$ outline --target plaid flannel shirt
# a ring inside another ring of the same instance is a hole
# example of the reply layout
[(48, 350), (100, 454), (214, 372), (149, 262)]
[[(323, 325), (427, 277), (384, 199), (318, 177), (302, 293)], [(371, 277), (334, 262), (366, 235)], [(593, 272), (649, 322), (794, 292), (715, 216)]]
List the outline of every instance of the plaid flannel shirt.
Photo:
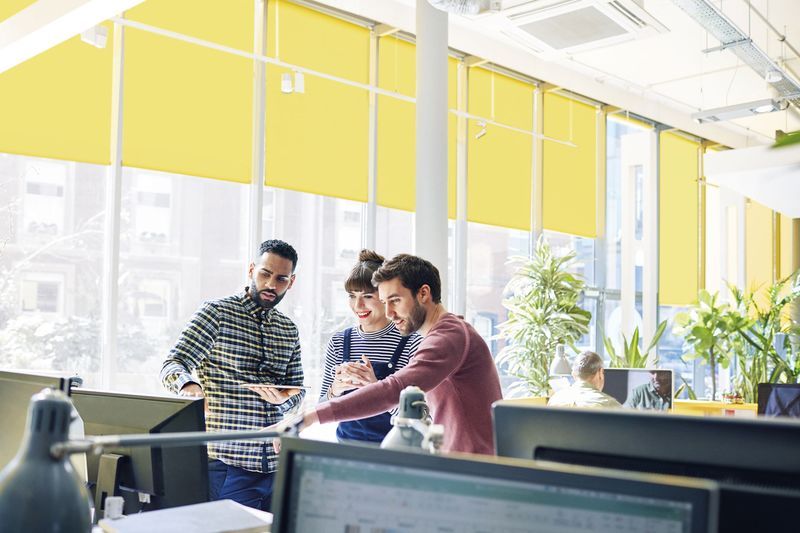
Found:
[[(208, 402), (207, 431), (257, 430), (279, 422), (285, 414), (302, 401), (304, 391), (279, 405), (273, 405), (263, 400), (255, 393), (241, 387), (241, 383), (264, 383), (288, 385), (303, 385), (300, 344), (297, 328), (290, 319), (276, 309), (265, 311), (251, 299), (246, 291), (239, 294), (218, 300), (205, 302), (188, 323), (163, 365), (160, 376), (165, 387), (176, 394), (186, 383), (198, 381), (190, 374), (195, 370)], [(208, 457), (251, 471), (268, 473), (276, 471), (277, 457), (270, 442), (258, 441), (232, 441), (208, 443)]]

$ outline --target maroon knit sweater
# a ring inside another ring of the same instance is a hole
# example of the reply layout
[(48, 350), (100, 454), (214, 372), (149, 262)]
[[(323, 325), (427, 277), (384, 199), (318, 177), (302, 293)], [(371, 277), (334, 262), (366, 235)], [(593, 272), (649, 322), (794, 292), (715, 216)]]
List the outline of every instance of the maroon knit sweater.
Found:
[(488, 347), (471, 325), (450, 312), (438, 320), (423, 339), (410, 363), (389, 377), (318, 406), (316, 411), (321, 423), (348, 421), (375, 415), (386, 411), (397, 405), (400, 393), (406, 386), (415, 385), (425, 391), (428, 404), (432, 412), (434, 422), (445, 426), (443, 451), (452, 451), (488, 454), (494, 454), (491, 413), (491, 404), (502, 398), (498, 374)]

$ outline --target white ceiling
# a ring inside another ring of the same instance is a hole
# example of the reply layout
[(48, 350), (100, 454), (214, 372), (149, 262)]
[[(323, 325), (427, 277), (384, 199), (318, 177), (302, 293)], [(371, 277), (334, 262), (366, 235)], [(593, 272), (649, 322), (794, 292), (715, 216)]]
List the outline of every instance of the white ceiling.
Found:
[[(450, 43), (452, 47), (604, 102), (733, 147), (742, 147), (771, 143), (777, 130), (792, 131), (800, 129), (800, 110), (791, 105), (788, 110), (726, 122), (699, 125), (690, 119), (692, 113), (702, 110), (770, 98), (770, 89), (767, 83), (728, 50), (705, 53), (701, 51), (720, 44), (670, 0), (638, 0), (639, 4), (668, 31), (652, 36), (570, 54), (536, 53), (519, 42), (501, 33), (486, 15), (469, 19), (450, 14)], [(747, 0), (714, 0), (715, 5), (779, 65), (796, 79), (800, 78), (800, 61), (754, 13), (749, 13)], [(329, 0), (322, 3), (392, 25), (413, 33), (415, 0)], [(771, 22), (794, 48), (800, 50), (800, 0), (751, 0), (750, 4)], [(555, 0), (536, 0), (544, 3)]]

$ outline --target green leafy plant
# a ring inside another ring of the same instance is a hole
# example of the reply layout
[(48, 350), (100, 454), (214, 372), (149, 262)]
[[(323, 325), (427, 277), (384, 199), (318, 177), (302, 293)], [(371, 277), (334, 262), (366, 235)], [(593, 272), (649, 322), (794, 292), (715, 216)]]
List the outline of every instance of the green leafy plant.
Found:
[(604, 345), (607, 353), (610, 357), (610, 366), (613, 368), (639, 368), (654, 367), (658, 365), (658, 358), (656, 354), (651, 358), (650, 353), (657, 345), (667, 326), (667, 321), (662, 321), (658, 325), (646, 350), (641, 351), (639, 345), (639, 332), (638, 325), (634, 330), (629, 343), (627, 339), (623, 333), (622, 338), (622, 353), (618, 355), (610, 337), (604, 337)]
[[(740, 313), (751, 317), (747, 327), (737, 332), (737, 336), (731, 346), (737, 361), (736, 388), (746, 402), (756, 402), (758, 383), (796, 383), (800, 374), (800, 355), (791, 342), (791, 336), (800, 334), (800, 327), (792, 321), (787, 308), (800, 298), (800, 280), (795, 274), (776, 282), (764, 290), (762, 298), (756, 298), (756, 290), (746, 293), (737, 287), (729, 284), (729, 289)], [(776, 346), (781, 344), (786, 357), (781, 357)]]
[(506, 287), (506, 294), (511, 295), (502, 302), (508, 311), (508, 320), (498, 326), (500, 333), (498, 337), (506, 339), (507, 344), (497, 357), (497, 363), (522, 381), (512, 386), (512, 392), (522, 391), (535, 395), (544, 395), (548, 393), (549, 366), (557, 345), (564, 344), (575, 349), (574, 343), (588, 331), (591, 313), (579, 307), (578, 303), (585, 284), (581, 278), (569, 272), (569, 267), (574, 261), (576, 254), (572, 252), (562, 257), (555, 256), (545, 240), (540, 237), (532, 258), (512, 257), (509, 262), (519, 265), (514, 275)]
[(717, 384), (717, 366), (727, 368), (730, 364), (737, 334), (751, 325), (750, 319), (735, 308), (723, 303), (718, 302), (718, 293), (711, 294), (705, 290), (701, 290), (698, 295), (698, 302), (687, 311), (676, 315), (673, 332), (684, 337), (684, 347), (687, 352), (683, 357), (686, 362), (700, 357), (710, 368), (712, 383), (712, 400), (716, 400)]

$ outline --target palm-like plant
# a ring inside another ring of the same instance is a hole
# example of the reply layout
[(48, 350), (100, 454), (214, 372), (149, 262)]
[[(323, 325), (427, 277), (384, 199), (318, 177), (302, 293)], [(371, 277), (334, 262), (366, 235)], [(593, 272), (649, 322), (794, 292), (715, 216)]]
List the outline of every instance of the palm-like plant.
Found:
[(516, 390), (522, 389), (532, 395), (545, 395), (548, 391), (549, 365), (558, 344), (565, 344), (575, 349), (574, 343), (588, 331), (591, 313), (580, 308), (578, 304), (585, 283), (581, 278), (567, 271), (577, 255), (573, 252), (561, 257), (555, 256), (545, 240), (540, 237), (532, 258), (512, 257), (509, 262), (520, 265), (504, 291), (510, 296), (502, 302), (508, 311), (508, 320), (498, 326), (501, 337), (509, 341), (497, 358), (498, 364), (505, 367), (513, 375), (520, 378), (521, 382), (511, 387)]
[(726, 369), (729, 365), (738, 333), (750, 325), (750, 319), (726, 303), (717, 303), (718, 293), (711, 294), (705, 290), (700, 290), (698, 297), (698, 302), (687, 312), (679, 313), (675, 318), (674, 333), (684, 336), (684, 345), (687, 350), (683, 360), (689, 360), (700, 358), (710, 367), (712, 382), (712, 400), (716, 400), (716, 382), (717, 364)]
[(610, 357), (610, 366), (614, 368), (637, 368), (656, 367), (658, 364), (658, 358), (656, 354), (651, 357), (650, 353), (657, 345), (667, 326), (667, 321), (662, 321), (658, 325), (646, 350), (642, 351), (639, 346), (639, 330), (637, 326), (634, 330), (629, 343), (624, 333), (622, 336), (622, 353), (618, 355), (611, 338), (607, 337), (604, 338), (604, 345)]
[[(766, 287), (763, 300), (759, 302), (754, 293), (745, 293), (739, 288), (729, 284), (729, 288), (740, 313), (752, 317), (746, 327), (739, 331), (739, 340), (732, 347), (737, 359), (737, 372), (736, 381), (737, 389), (748, 403), (756, 400), (758, 383), (796, 383), (800, 376), (799, 359), (791, 348), (790, 335), (800, 332), (798, 324), (792, 322), (786, 311), (788, 306), (800, 297), (800, 279), (795, 274)], [(777, 341), (782, 332), (784, 347), (789, 354), (788, 358), (781, 357), (776, 348)]]

